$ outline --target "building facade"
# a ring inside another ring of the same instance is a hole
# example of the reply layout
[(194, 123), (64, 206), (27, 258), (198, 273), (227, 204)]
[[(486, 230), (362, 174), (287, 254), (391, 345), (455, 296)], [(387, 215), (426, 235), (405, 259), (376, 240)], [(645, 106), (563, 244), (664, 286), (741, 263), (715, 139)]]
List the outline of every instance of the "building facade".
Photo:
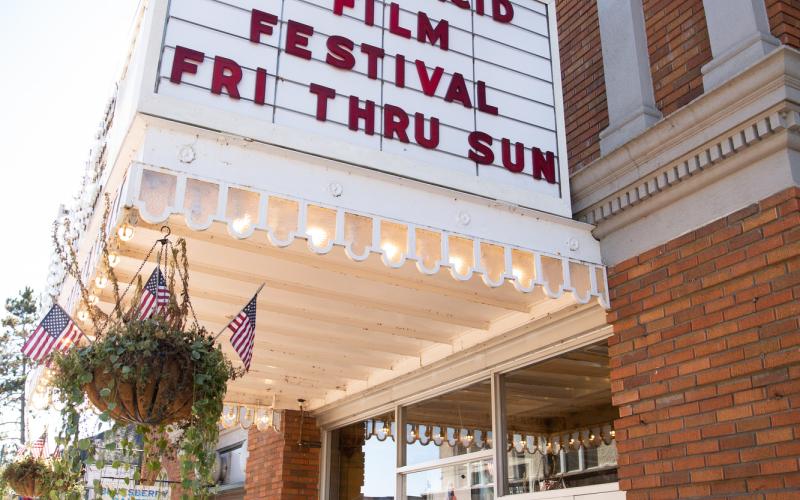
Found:
[[(262, 282), (253, 368), (230, 384), (224, 426), (250, 429), (228, 433), (221, 453), (244, 465), (219, 498), (276, 499), (525, 499), (797, 498), (800, 493), (800, 14), (797, 0), (519, 0), (467, 1), (279, 0), (154, 0), (143, 3), (128, 60), (82, 188), (83, 204), (62, 213), (77, 225), (86, 283), (103, 274), (98, 249), (109, 244), (118, 260), (114, 271), (127, 282), (164, 225), (187, 240), (197, 318), (211, 330), (222, 328)], [(72, 282), (54, 265), (50, 294), (76, 315), (85, 307)], [(103, 228), (100, 193), (109, 194), (111, 218)], [(111, 308), (108, 292), (97, 289), (98, 307)], [(267, 428), (276, 411), (282, 416), (279, 432)]]

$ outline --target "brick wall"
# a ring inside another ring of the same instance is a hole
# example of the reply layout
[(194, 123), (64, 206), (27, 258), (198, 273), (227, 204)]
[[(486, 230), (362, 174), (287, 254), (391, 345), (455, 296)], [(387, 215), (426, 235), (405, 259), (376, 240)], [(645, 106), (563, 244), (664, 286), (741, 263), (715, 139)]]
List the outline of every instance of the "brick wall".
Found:
[(597, 6), (595, 1), (577, 0), (557, 0), (557, 14), (567, 137), (570, 171), (574, 172), (584, 167), (600, 156), (599, 141), (599, 133), (608, 126), (608, 113), (605, 94), (605, 88)]
[(781, 40), (782, 43), (796, 48), (800, 48), (800, 0), (766, 0), (766, 5), (772, 34)]
[(643, 4), (646, 30), (655, 97), (657, 106), (665, 116), (677, 110), (703, 93), (701, 67), (712, 59), (702, 0), (644, 0)]
[(610, 344), (613, 402), (620, 410), (616, 436), (620, 454), (619, 481), (629, 500), (667, 498), (721, 498), (742, 494), (742, 498), (787, 499), (800, 496), (800, 371), (800, 188), (789, 189), (618, 265), (608, 272), (613, 306), (608, 318), (615, 328)]
[[(248, 457), (246, 473), (245, 495), (248, 500), (306, 500), (318, 497), (320, 457), (318, 448), (302, 448), (297, 445), (300, 434), (300, 414), (296, 411), (285, 411), (283, 419), (283, 429), (281, 434), (272, 431), (262, 432), (251, 429), (248, 439)], [(303, 430), (303, 441), (320, 441), (320, 433), (313, 418), (305, 416)]]

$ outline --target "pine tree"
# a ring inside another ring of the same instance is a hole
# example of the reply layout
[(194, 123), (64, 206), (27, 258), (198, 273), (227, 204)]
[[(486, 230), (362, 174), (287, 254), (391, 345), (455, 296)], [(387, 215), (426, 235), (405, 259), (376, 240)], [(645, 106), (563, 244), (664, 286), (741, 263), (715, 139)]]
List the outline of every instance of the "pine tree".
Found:
[[(26, 441), (25, 396), (25, 383), (28, 372), (32, 368), (31, 363), (21, 352), (22, 345), (35, 328), (36, 324), (38, 307), (35, 295), (31, 288), (27, 287), (15, 297), (7, 299), (5, 303), (6, 316), (2, 320), (2, 332), (0, 332), (0, 411), (4, 421), (0, 423), (4, 444), (9, 444), (13, 440), (17, 440), (24, 445)], [(13, 430), (7, 428), (16, 424), (17, 429)]]

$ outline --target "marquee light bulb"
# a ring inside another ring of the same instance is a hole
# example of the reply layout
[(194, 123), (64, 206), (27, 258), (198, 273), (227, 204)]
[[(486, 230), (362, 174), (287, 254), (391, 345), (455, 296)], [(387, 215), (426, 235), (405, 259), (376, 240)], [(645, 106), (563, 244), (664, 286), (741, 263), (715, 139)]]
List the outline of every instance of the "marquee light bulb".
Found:
[(237, 233), (242, 234), (246, 232), (250, 227), (252, 223), (252, 217), (248, 214), (246, 214), (242, 217), (238, 218), (234, 220), (232, 225), (234, 229)]
[(120, 262), (121, 260), (120, 256), (116, 253), (110, 253), (108, 257), (108, 263), (111, 268), (115, 268)]
[(105, 289), (108, 284), (108, 278), (104, 275), (98, 275), (95, 279), (95, 284), (98, 289)]
[(130, 224), (126, 222), (119, 227), (118, 232), (119, 239), (126, 242), (131, 241), (134, 236), (135, 232), (134, 227)]
[(385, 242), (380, 246), (386, 256), (388, 260), (393, 261), (397, 258), (400, 252), (399, 248), (394, 244), (389, 242)]
[(307, 229), (306, 233), (311, 240), (312, 244), (317, 247), (320, 247), (324, 245), (328, 238), (328, 233), (324, 229), (317, 227), (312, 227)]
[(456, 256), (451, 256), (449, 261), (453, 269), (459, 274), (464, 275), (467, 271), (467, 267), (466, 263), (463, 258)]
[(98, 304), (99, 302), (99, 298), (97, 295), (93, 294), (90, 294), (88, 298), (88, 303), (90, 306), (94, 306)]
[(79, 311), (77, 316), (80, 321), (85, 322), (89, 317), (88, 311), (87, 311), (84, 309), (83, 309)]

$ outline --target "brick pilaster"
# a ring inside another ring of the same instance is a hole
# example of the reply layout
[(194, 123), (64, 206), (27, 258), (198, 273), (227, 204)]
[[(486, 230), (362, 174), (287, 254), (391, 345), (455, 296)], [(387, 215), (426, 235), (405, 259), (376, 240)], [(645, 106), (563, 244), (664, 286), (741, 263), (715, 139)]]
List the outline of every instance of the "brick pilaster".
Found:
[[(282, 434), (271, 431), (262, 432), (251, 429), (248, 440), (248, 457), (246, 475), (245, 492), (247, 500), (305, 500), (318, 498), (320, 457), (318, 448), (299, 447), (297, 443), (300, 436), (300, 412), (287, 410), (284, 414)], [(304, 420), (303, 441), (320, 441), (320, 433), (313, 418), (306, 415)]]

